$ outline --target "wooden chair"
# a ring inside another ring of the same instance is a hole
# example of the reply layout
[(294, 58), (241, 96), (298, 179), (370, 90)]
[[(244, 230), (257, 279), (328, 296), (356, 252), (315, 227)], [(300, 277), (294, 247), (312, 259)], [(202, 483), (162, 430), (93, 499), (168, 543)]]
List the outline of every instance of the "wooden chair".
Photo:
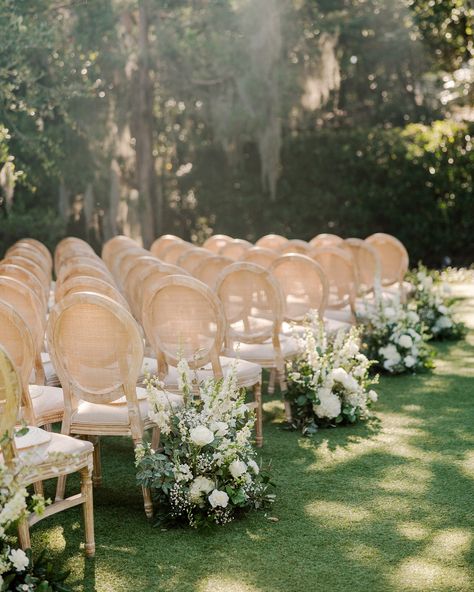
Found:
[(146, 294), (143, 307), (143, 324), (147, 338), (156, 354), (156, 363), (148, 369), (150, 373), (157, 372), (168, 390), (177, 391), (179, 382), (176, 368), (180, 357), (186, 359), (191, 369), (196, 371), (198, 383), (213, 376), (217, 380), (227, 375), (235, 367), (237, 383), (240, 388), (253, 388), (254, 400), (251, 407), (256, 409), (256, 441), (258, 446), (263, 445), (261, 390), (261, 367), (257, 364), (221, 356), (225, 332), (225, 320), (221, 303), (213, 291), (201, 282), (191, 277), (175, 275), (163, 278), (154, 288)]
[(70, 294), (81, 292), (90, 292), (104, 295), (114, 300), (128, 310), (129, 310), (129, 305), (127, 301), (122, 295), (117, 288), (99, 278), (88, 276), (74, 276), (69, 278), (64, 282), (60, 286), (56, 292), (56, 302), (58, 302)]
[(181, 255), (177, 261), (177, 265), (188, 272), (192, 274), (197, 265), (208, 258), (213, 256), (209, 250), (203, 248), (199, 248), (195, 247), (186, 251)]
[(171, 234), (166, 234), (156, 239), (152, 244), (150, 248), (150, 252), (156, 257), (160, 259), (164, 251), (171, 245), (180, 242), (184, 242), (181, 238)]
[[(291, 359), (299, 353), (298, 342), (290, 336), (281, 335), (281, 331), (284, 309), (282, 293), (276, 280), (268, 271), (257, 265), (243, 262), (239, 262), (228, 266), (221, 273), (216, 284), (216, 291), (223, 305), (226, 322), (226, 334), (224, 354), (229, 357), (237, 357), (257, 364), (266, 369), (274, 370), (282, 392), (286, 391), (285, 360)], [(289, 405), (285, 405), (287, 417), (289, 417), (290, 410)]]
[(218, 255), (222, 247), (228, 243), (233, 241), (233, 238), (227, 235), (223, 234), (217, 234), (211, 236), (205, 240), (202, 246), (206, 249), (212, 252), (217, 255)]
[(51, 279), (50, 275), (46, 273), (44, 269), (32, 260), (18, 255), (8, 255), (3, 259), (2, 263), (7, 263), (15, 265), (22, 267), (26, 269), (35, 275), (39, 281), (42, 286), (46, 298), (49, 298), (49, 294), (51, 285)]
[(288, 243), (288, 239), (280, 235), (274, 234), (269, 234), (262, 237), (256, 241), (255, 245), (256, 247), (267, 248), (278, 252)]
[(35, 364), (36, 344), (27, 323), (11, 304), (0, 300), (0, 344), (8, 352), (20, 374), (23, 391), (22, 400), (22, 411), (23, 415), (30, 425), (45, 426), (61, 421), (64, 413), (64, 407), (62, 390), (56, 387), (41, 385), (28, 385)]
[(364, 240), (356, 238), (348, 238), (344, 241), (352, 255), (355, 266), (356, 275), (358, 287), (358, 293), (360, 297), (365, 298), (370, 295), (374, 295), (380, 294), (381, 284), (381, 269), (380, 261), (377, 250)]
[(398, 239), (391, 235), (384, 233), (376, 233), (366, 238), (365, 242), (377, 251), (379, 257), (381, 277), (382, 290), (391, 294), (399, 296), (401, 300), (404, 300), (411, 287), (404, 279), (409, 267), (409, 257), (407, 251), (402, 243)]
[(135, 304), (138, 311), (139, 309), (138, 318), (141, 322), (142, 319), (144, 302), (146, 297), (163, 278), (170, 275), (190, 275), (188, 272), (177, 266), (169, 264), (159, 261), (157, 265), (147, 273), (146, 277), (143, 278), (141, 282), (141, 287), (137, 294), (137, 299)]
[(140, 247), (133, 247), (129, 249), (124, 249), (119, 252), (115, 258), (113, 264), (112, 274), (120, 290), (124, 288), (124, 281), (130, 269), (134, 266), (137, 259), (143, 256), (149, 256), (150, 252)]
[(56, 291), (60, 289), (62, 283), (73, 277), (82, 276), (95, 277), (110, 284), (111, 286), (116, 287), (115, 281), (110, 272), (105, 268), (100, 267), (95, 264), (86, 263), (78, 263), (73, 267), (68, 266), (62, 271), (63, 267), (60, 271), (57, 277), (55, 289)]
[(181, 241), (170, 244), (166, 249), (162, 251), (160, 257), (161, 261), (169, 264), (176, 265), (181, 255), (194, 248), (193, 244), (181, 240)]
[[(273, 262), (269, 269), (270, 273), (276, 278), (280, 286), (284, 300), (283, 320), (287, 323), (301, 324), (311, 310), (316, 310), (322, 320), (327, 303), (329, 286), (327, 278), (321, 266), (311, 258), (301, 254), (288, 254), (280, 257)], [(292, 329), (283, 327), (283, 331), (287, 333)]]
[(94, 557), (95, 551), (92, 481), (91, 479), (93, 463), (92, 457), (93, 447), (91, 443), (59, 434), (46, 432), (35, 427), (30, 428), (25, 436), (13, 436), (23, 389), (22, 378), (11, 359), (3, 348), (0, 348), (0, 423), (2, 438), (0, 445), (5, 462), (13, 470), (19, 463), (28, 465), (20, 485), (27, 487), (33, 483), (78, 472), (81, 478), (81, 492), (75, 495), (49, 505), (41, 515), (31, 514), (19, 522), (18, 529), (20, 545), (25, 550), (31, 547), (30, 536), (30, 526), (54, 514), (78, 505), (83, 505), (85, 538), (85, 553), (87, 557)]
[(324, 271), (329, 283), (329, 293), (327, 309), (325, 313), (327, 317), (343, 323), (355, 324), (355, 303), (357, 295), (357, 282), (353, 260), (351, 254), (345, 250), (335, 247), (322, 247), (311, 250), (311, 257), (320, 264)]
[(315, 236), (309, 243), (310, 247), (313, 249), (318, 248), (333, 247), (337, 247), (341, 248), (345, 240), (337, 235), (328, 233), (323, 233)]
[(141, 317), (142, 293), (142, 283), (148, 275), (153, 269), (159, 268), (162, 264), (159, 259), (151, 255), (145, 255), (137, 258), (133, 267), (128, 272), (123, 281), (124, 292), (130, 307), (134, 316), (138, 321)]
[(218, 277), (224, 268), (233, 263), (233, 260), (227, 257), (216, 255), (201, 261), (196, 267), (193, 272), (194, 277), (204, 283), (212, 289), (214, 289)]
[(52, 269), (51, 268), (49, 259), (45, 258), (44, 254), (36, 248), (30, 245), (26, 244), (22, 244), (17, 242), (13, 245), (7, 250), (7, 255), (23, 257), (27, 259), (31, 259), (35, 263), (44, 271), (45, 275), (50, 277)]
[(18, 241), (14, 244), (21, 245), (27, 245), (32, 247), (41, 252), (44, 258), (48, 261), (49, 267), (49, 271), (51, 272), (53, 268), (53, 259), (51, 254), (48, 248), (41, 242), (35, 239), (31, 238), (23, 238)]
[[(142, 442), (144, 430), (156, 428), (148, 416), (148, 403), (145, 389), (136, 386), (143, 362), (143, 341), (137, 324), (128, 311), (111, 299), (103, 295), (88, 293), (76, 293), (65, 298), (54, 307), (50, 313), (47, 329), (47, 339), (50, 353), (64, 390), (65, 411), (62, 426), (62, 434), (90, 436), (96, 439), (94, 450), (94, 483), (98, 485), (101, 481), (99, 436), (130, 436), (136, 445)], [(146, 516), (151, 516), (153, 512), (150, 491), (143, 489)], [(60, 477), (58, 481), (57, 498), (62, 499), (64, 495), (65, 480)], [(167, 393), (166, 400), (172, 405), (178, 405), (182, 402), (179, 396)]]
[(309, 244), (305, 241), (297, 239), (291, 239), (281, 248), (279, 252), (281, 255), (288, 254), (300, 254), (305, 255), (309, 254), (310, 248)]
[(66, 237), (59, 242), (56, 247), (54, 253), (54, 267), (56, 275), (64, 260), (70, 257), (79, 255), (86, 256), (96, 256), (96, 254), (90, 245), (86, 242), (76, 237)]
[(15, 279), (27, 285), (38, 297), (42, 302), (45, 313), (46, 314), (48, 306), (48, 302), (43, 287), (37, 277), (27, 269), (14, 264), (0, 262), (0, 276), (4, 275)]
[(101, 254), (101, 257), (110, 271), (113, 269), (113, 263), (116, 256), (123, 250), (125, 250), (139, 246), (137, 242), (130, 238), (124, 235), (117, 235), (108, 240), (103, 246)]
[(242, 260), (251, 263), (256, 264), (268, 269), (275, 259), (279, 257), (277, 250), (272, 250), (268, 248), (259, 247), (255, 246), (247, 250), (244, 254)]
[(232, 241), (228, 242), (220, 249), (219, 254), (222, 256), (227, 257), (233, 260), (233, 261), (237, 261), (242, 259), (246, 251), (250, 249), (253, 245), (248, 241), (240, 239), (233, 239)]

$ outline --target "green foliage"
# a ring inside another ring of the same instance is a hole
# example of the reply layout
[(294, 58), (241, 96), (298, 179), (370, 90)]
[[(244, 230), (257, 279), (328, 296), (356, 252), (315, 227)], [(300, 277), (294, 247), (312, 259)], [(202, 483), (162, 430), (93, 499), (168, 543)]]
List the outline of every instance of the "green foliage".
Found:
[(30, 549), (25, 552), (29, 559), (29, 566), (22, 572), (17, 572), (9, 574), (3, 574), (3, 584), (0, 582), (0, 592), (5, 592), (21, 590), (26, 590), (36, 592), (71, 592), (71, 589), (65, 582), (71, 572), (58, 569), (57, 565), (49, 558), (47, 550), (43, 549), (35, 560)]

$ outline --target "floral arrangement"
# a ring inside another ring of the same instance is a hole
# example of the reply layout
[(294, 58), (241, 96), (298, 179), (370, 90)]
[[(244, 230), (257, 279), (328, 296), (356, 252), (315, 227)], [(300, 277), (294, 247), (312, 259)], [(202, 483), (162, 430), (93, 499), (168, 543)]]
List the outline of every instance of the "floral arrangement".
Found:
[(333, 339), (328, 338), (323, 324), (315, 314), (311, 313), (307, 321), (304, 333), (299, 338), (302, 354), (287, 364), (287, 390), (286, 397), (291, 407), (293, 425), (307, 435), (314, 433), (321, 426), (331, 426), (356, 422), (370, 417), (370, 406), (377, 401), (377, 393), (370, 388), (378, 379), (369, 377), (369, 369), (373, 363), (361, 352), (358, 330), (352, 329), (348, 334), (340, 330)]
[(413, 270), (410, 275), (410, 279), (414, 287), (414, 291), (412, 295), (411, 302), (416, 308), (417, 313), (431, 335), (435, 339), (459, 339), (465, 336), (466, 332), (466, 328), (464, 324), (460, 322), (456, 322), (454, 318), (453, 302), (449, 297), (450, 289), (448, 285), (442, 281), (440, 272), (434, 271), (428, 271), (427, 268), (420, 264), (417, 269)]
[(433, 367), (433, 351), (427, 344), (430, 336), (417, 311), (410, 305), (402, 304), (396, 299), (386, 300), (382, 299), (366, 312), (363, 318), (363, 347), (368, 357), (378, 361), (376, 367), (380, 370), (393, 374), (416, 371)]
[(257, 462), (251, 440), (251, 434), (254, 423), (253, 413), (244, 403), (243, 393), (237, 388), (235, 371), (231, 371), (222, 381), (209, 380), (201, 384), (194, 379), (186, 361), (182, 360), (178, 364), (179, 389), (183, 396), (183, 405), (176, 409), (172, 408), (160, 383), (154, 376), (146, 381), (151, 418), (161, 430), (161, 451), (154, 451), (148, 443), (136, 449), (137, 480), (142, 486), (150, 487), (158, 504), (159, 521), (188, 524), (194, 527), (215, 524), (226, 524), (242, 513), (254, 509), (267, 508), (274, 500), (269, 477)]
[[(45, 549), (33, 562), (31, 550), (24, 551), (17, 547), (16, 527), (19, 520), (24, 518), (32, 511), (40, 515), (44, 510), (46, 503), (43, 497), (35, 495), (30, 496), (25, 488), (20, 486), (21, 476), (27, 469), (17, 463), (13, 469), (0, 460), (0, 592), (14, 591), (23, 592), (67, 592), (71, 590), (63, 584), (68, 574), (57, 571), (47, 557)], [(1, 441), (2, 446), (8, 440), (4, 437)]]

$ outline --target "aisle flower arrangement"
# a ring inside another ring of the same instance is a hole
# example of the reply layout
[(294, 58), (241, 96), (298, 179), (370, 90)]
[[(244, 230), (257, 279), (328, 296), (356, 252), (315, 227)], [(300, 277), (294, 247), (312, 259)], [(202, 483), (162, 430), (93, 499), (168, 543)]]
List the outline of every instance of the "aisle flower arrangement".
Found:
[(19, 592), (67, 592), (71, 590), (63, 583), (69, 573), (57, 570), (50, 561), (45, 550), (33, 561), (31, 550), (24, 551), (18, 547), (16, 528), (19, 520), (26, 517), (29, 512), (42, 513), (45, 507), (44, 497), (35, 495), (30, 496), (25, 488), (19, 485), (20, 478), (27, 467), (21, 467), (17, 464), (15, 469), (6, 466), (4, 462), (0, 459), (0, 592), (12, 591)]
[(293, 425), (307, 435), (314, 433), (321, 426), (333, 426), (357, 422), (370, 418), (370, 406), (377, 401), (377, 393), (370, 387), (377, 382), (377, 377), (369, 377), (369, 371), (373, 363), (360, 351), (359, 330), (353, 329), (348, 333), (341, 331), (330, 339), (326, 333), (323, 324), (314, 312), (309, 316), (304, 333), (299, 337), (302, 355), (287, 364), (287, 392), (286, 397), (291, 407)]
[(417, 312), (428, 331), (434, 339), (440, 340), (444, 339), (451, 340), (462, 339), (466, 333), (466, 328), (464, 324), (455, 320), (453, 302), (449, 296), (450, 290), (449, 286), (441, 279), (441, 274), (436, 271), (430, 271), (424, 266), (420, 264), (417, 269), (413, 270), (410, 275), (410, 280), (414, 287), (414, 291), (411, 300), (411, 304), (416, 307)]
[(269, 476), (257, 461), (255, 452), (251, 442), (255, 414), (244, 404), (244, 395), (237, 386), (235, 372), (231, 371), (222, 381), (209, 380), (197, 386), (186, 361), (181, 360), (178, 366), (180, 382), (179, 389), (183, 397), (183, 406), (174, 410), (167, 401), (162, 386), (155, 377), (148, 379), (147, 386), (151, 417), (161, 430), (161, 451), (154, 451), (148, 443), (136, 449), (137, 478), (139, 483), (151, 489), (157, 502), (160, 522), (176, 524), (188, 524), (194, 528), (214, 524), (224, 525), (246, 511), (268, 508), (275, 498)]
[(369, 358), (377, 360), (376, 369), (392, 374), (400, 374), (406, 372), (414, 372), (433, 367), (433, 359), (434, 353), (427, 343), (431, 337), (414, 306), (403, 304), (394, 299), (387, 301), (380, 300), (363, 318), (363, 350)]

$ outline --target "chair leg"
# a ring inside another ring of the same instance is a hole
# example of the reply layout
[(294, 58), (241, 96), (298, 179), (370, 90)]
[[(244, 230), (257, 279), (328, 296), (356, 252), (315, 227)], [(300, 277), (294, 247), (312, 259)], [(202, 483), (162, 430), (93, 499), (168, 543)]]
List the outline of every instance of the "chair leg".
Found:
[(151, 492), (150, 488), (142, 486), (142, 490), (144, 502), (144, 508), (146, 516), (149, 520), (153, 518), (153, 506)]
[(38, 481), (33, 484), (34, 490), (36, 495), (40, 495), (44, 497), (44, 488), (43, 483), (42, 481)]
[(159, 428), (153, 428), (152, 431), (152, 437), (151, 446), (154, 451), (158, 451), (160, 446), (160, 436), (161, 436)]
[(267, 388), (268, 394), (274, 394), (275, 389), (276, 375), (276, 369), (273, 367), (270, 371), (268, 386)]
[(285, 372), (277, 369), (277, 377), (279, 384), (281, 395), (283, 399), (284, 403), (285, 413), (285, 418), (288, 423), (292, 423), (292, 415), (290, 403), (286, 400), (285, 395), (287, 388)]
[(31, 548), (31, 542), (30, 538), (29, 525), (27, 520), (28, 519), (24, 518), (19, 521), (18, 526), (18, 536), (21, 548), (24, 550)]
[(253, 388), (254, 399), (256, 406), (256, 443), (257, 447), (263, 447), (263, 412), (262, 405), (261, 386), (261, 382), (255, 384)]
[(94, 445), (93, 460), (94, 469), (93, 470), (93, 483), (94, 487), (100, 487), (102, 483), (101, 455), (101, 451), (100, 438), (97, 436), (91, 439)]
[(56, 492), (55, 501), (59, 501), (64, 499), (65, 495), (66, 480), (66, 476), (64, 475), (58, 477)]
[(84, 518), (85, 540), (85, 553), (87, 557), (93, 557), (95, 553), (94, 516), (93, 509), (93, 496), (92, 471), (90, 467), (86, 467), (81, 470), (81, 491), (84, 498), (83, 508)]

